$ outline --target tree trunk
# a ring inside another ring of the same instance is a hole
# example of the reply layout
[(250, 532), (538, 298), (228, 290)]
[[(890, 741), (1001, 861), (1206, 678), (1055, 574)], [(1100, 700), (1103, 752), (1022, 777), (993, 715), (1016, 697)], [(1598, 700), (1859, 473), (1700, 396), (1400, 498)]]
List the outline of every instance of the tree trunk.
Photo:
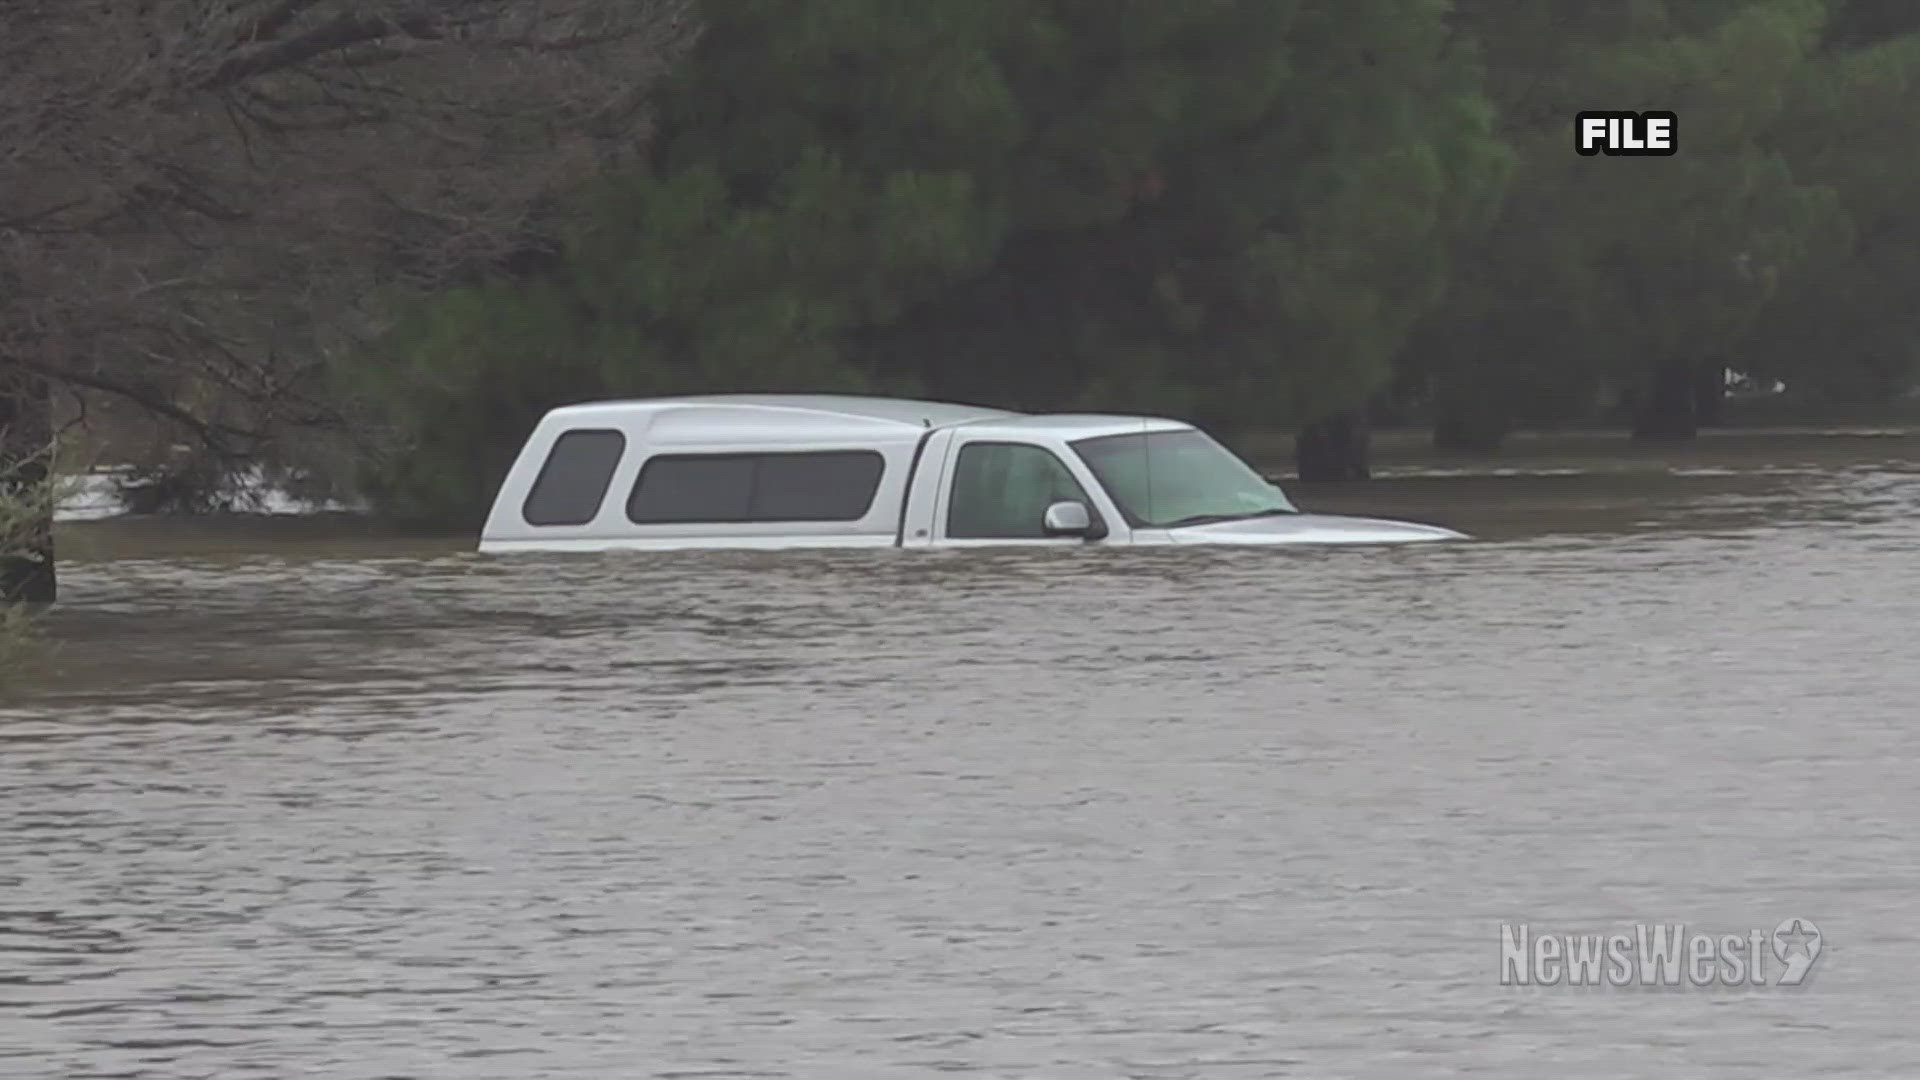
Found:
[(1370, 458), (1369, 431), (1364, 411), (1354, 410), (1325, 418), (1301, 430), (1295, 437), (1296, 472), (1302, 481), (1361, 480), (1370, 478)]
[(52, 532), (52, 506), (44, 491), (50, 475), (52, 434), (51, 400), (48, 385), (37, 377), (0, 377), (0, 500), (22, 505), (28, 515), (0, 534), (0, 603), (53, 603), (56, 585)]
[(1700, 367), (1695, 374), (1694, 408), (1697, 424), (1703, 427), (1717, 427), (1723, 425), (1725, 416), (1726, 382), (1725, 367), (1718, 362)]
[(1636, 392), (1633, 404), (1633, 438), (1642, 441), (1688, 441), (1698, 435), (1697, 392), (1694, 369), (1686, 365), (1671, 364), (1660, 367)]

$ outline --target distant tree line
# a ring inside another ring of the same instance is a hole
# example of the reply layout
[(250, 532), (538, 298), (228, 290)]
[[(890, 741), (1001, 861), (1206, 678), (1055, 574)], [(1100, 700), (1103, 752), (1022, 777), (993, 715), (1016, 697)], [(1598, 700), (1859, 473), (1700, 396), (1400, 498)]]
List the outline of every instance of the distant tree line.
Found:
[[(937, 0), (167, 0), (124, 6), (25, 0), (0, 10), (0, 364), (0, 482), (25, 483), (55, 415), (108, 401), (161, 419), (215, 475), (237, 460), (345, 477), (394, 515), (447, 524), (474, 520), (534, 418), (553, 403), (611, 394), (834, 389), (937, 397), (1033, 409), (1097, 408), (1182, 415), (1232, 438), (1257, 429), (1295, 430), (1303, 477), (1364, 476), (1370, 419), (1422, 419), (1443, 447), (1491, 450), (1513, 431), (1611, 417), (1646, 439), (1683, 439), (1720, 418), (1728, 367), (1835, 401), (1883, 401), (1915, 385), (1920, 289), (1920, 6), (1903, 0)], [(1586, 108), (1675, 110), (1682, 152), (1668, 159), (1574, 155), (1572, 115)]]
[[(1531, 0), (1211, 0), (1019, 0), (919, 5), (843, 2), (709, 4), (701, 40), (661, 89), (648, 167), (601, 178), (559, 265), (442, 297), (358, 368), (369, 400), (388, 402), (415, 450), (383, 475), (396, 502), (436, 516), (473, 514), (524, 426), (547, 404), (587, 394), (840, 387), (1038, 408), (1138, 409), (1192, 417), (1231, 437), (1252, 428), (1296, 428), (1302, 476), (1364, 476), (1366, 418), (1377, 412), (1425, 417), (1442, 447), (1492, 449), (1511, 431), (1612, 414), (1645, 439), (1683, 439), (1719, 417), (1727, 368), (1856, 401), (1884, 398), (1912, 384), (1915, 355), (1912, 168), (1903, 149), (1920, 114), (1920, 8), (1887, 0), (1694, 0), (1624, 4)], [(1686, 149), (1672, 159), (1585, 159), (1571, 152), (1573, 114), (1589, 107), (1676, 110)]]

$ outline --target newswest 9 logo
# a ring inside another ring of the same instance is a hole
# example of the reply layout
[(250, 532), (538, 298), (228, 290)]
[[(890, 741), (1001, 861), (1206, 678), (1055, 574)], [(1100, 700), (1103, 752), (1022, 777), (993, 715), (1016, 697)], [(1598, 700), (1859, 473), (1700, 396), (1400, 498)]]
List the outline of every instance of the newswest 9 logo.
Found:
[(1590, 110), (1577, 113), (1574, 122), (1575, 150), (1581, 156), (1671, 156), (1677, 152), (1678, 142), (1677, 115), (1671, 111), (1645, 111)]

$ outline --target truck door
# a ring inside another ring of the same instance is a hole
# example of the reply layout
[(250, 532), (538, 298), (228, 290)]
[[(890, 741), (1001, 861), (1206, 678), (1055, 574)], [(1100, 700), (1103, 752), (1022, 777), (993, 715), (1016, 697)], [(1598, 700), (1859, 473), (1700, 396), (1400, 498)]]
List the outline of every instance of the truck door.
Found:
[(1080, 544), (1090, 542), (1086, 537), (1048, 535), (1042, 524), (1048, 505), (1072, 500), (1084, 504), (1095, 524), (1095, 536), (1110, 535), (1113, 523), (1089, 494), (1087, 487), (1055, 449), (1037, 442), (989, 436), (968, 437), (962, 433), (946, 444), (931, 525), (933, 542), (954, 547), (1017, 544)]

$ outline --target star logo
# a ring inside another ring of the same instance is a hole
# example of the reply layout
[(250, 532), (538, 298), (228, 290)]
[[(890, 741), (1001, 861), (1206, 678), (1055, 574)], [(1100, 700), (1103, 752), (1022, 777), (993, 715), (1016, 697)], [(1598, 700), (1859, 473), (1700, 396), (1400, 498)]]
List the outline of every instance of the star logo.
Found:
[(1817, 959), (1822, 947), (1822, 937), (1818, 927), (1808, 920), (1796, 917), (1783, 921), (1773, 933), (1772, 944), (1774, 955), (1787, 966), (1775, 984), (1782, 986), (1797, 986), (1803, 981)]
[(1802, 919), (1796, 918), (1783, 925), (1786, 929), (1785, 934), (1777, 929), (1775, 933), (1776, 949), (1781, 952), (1781, 959), (1785, 960), (1795, 955), (1803, 955), (1811, 957), (1813, 948), (1817, 948), (1818, 929)]

